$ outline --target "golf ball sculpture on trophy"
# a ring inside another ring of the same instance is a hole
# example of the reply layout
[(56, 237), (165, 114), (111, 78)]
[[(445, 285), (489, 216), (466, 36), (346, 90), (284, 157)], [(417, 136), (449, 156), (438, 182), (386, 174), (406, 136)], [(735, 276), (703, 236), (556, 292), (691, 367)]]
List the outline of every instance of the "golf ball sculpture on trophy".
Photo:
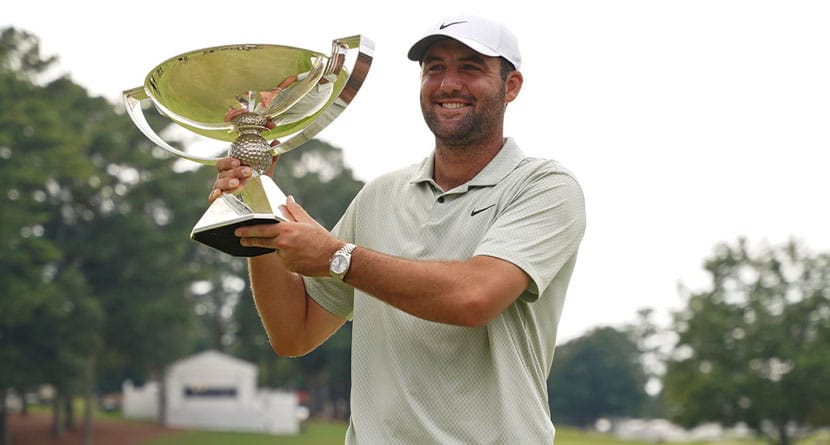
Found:
[[(143, 86), (124, 91), (123, 96), (128, 113), (140, 131), (155, 144), (181, 158), (213, 166), (221, 157), (204, 156), (174, 148), (151, 127), (144, 113), (144, 107), (151, 104), (159, 113), (185, 129), (210, 139), (231, 142), (226, 156), (238, 158), (253, 171), (252, 179), (236, 192), (228, 193), (213, 201), (191, 232), (192, 239), (234, 256), (250, 257), (272, 252), (272, 248), (242, 247), (233, 230), (241, 226), (286, 220), (280, 208), (285, 202), (285, 196), (270, 176), (264, 174), (275, 157), (298, 147), (318, 133), (337, 117), (352, 100), (364, 81), (372, 62), (374, 44), (362, 35), (333, 40), (331, 55), (289, 46), (253, 44), (220, 46), (185, 53), (164, 61), (149, 72)], [(272, 146), (273, 140), (280, 140), (279, 144)]]

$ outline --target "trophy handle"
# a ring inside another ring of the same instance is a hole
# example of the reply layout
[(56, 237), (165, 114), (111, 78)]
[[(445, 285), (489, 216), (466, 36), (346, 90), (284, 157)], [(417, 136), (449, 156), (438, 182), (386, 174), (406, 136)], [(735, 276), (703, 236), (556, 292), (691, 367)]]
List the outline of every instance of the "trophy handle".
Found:
[(153, 142), (162, 148), (182, 158), (203, 164), (210, 165), (214, 165), (220, 158), (203, 157), (182, 151), (173, 147), (161, 138), (149, 124), (147, 121), (142, 108), (142, 101), (150, 99), (145, 91), (144, 87), (137, 87), (125, 91), (123, 93), (126, 110), (140, 131)]
[[(348, 79), (341, 84), (340, 90), (332, 93), (337, 98), (309, 125), (268, 151), (271, 156), (282, 154), (300, 146), (311, 139), (333, 121), (353, 99), (365, 79), (373, 59), (374, 43), (369, 39), (360, 35), (356, 35), (333, 40), (332, 45), (332, 54), (322, 74), (338, 73), (342, 68), (342, 64), (349, 50), (357, 50), (357, 55), (350, 70)], [(152, 100), (143, 86), (123, 91), (123, 96), (126, 110), (140, 131), (159, 147), (181, 158), (207, 165), (214, 165), (223, 157), (208, 157), (200, 156), (177, 149), (162, 139), (148, 123), (141, 103)]]
[(357, 56), (349, 73), (349, 77), (340, 91), (336, 93), (337, 97), (328, 108), (307, 127), (287, 140), (274, 147), (269, 151), (272, 156), (285, 153), (303, 144), (312, 138), (335, 119), (353, 99), (365, 79), (373, 59), (374, 51), (374, 43), (364, 36), (355, 35), (353, 36), (336, 39), (332, 42), (332, 54), (324, 74), (335, 73), (339, 71), (338, 60), (345, 57), (348, 50), (357, 50)]

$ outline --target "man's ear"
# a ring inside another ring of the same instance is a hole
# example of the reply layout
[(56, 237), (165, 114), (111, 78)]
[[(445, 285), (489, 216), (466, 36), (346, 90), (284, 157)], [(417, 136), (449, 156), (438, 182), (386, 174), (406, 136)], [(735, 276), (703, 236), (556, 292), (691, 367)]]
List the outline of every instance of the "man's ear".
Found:
[(505, 96), (505, 101), (508, 103), (513, 101), (518, 95), (521, 89), (523, 82), (523, 77), (520, 71), (517, 70), (510, 72), (506, 81)]

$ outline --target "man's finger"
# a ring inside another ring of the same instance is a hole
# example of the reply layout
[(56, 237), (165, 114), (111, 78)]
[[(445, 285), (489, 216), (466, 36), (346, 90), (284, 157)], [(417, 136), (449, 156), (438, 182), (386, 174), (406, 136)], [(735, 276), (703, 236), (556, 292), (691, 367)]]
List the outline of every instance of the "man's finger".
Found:
[(216, 188), (212, 190), (209, 196), (209, 203), (211, 203), (216, 199), (222, 194), (222, 191), (220, 189)]
[(241, 163), (238, 159), (230, 157), (224, 157), (226, 158), (219, 159), (216, 164), (217, 171), (221, 172), (227, 170), (239, 167)]
[(285, 208), (295, 222), (315, 222), (299, 204), (294, 200), (293, 196), (288, 196), (286, 200)]
[(275, 224), (257, 224), (253, 225), (239, 227), (235, 229), (234, 234), (241, 238), (255, 238), (263, 240), (268, 240), (277, 236), (275, 228)]

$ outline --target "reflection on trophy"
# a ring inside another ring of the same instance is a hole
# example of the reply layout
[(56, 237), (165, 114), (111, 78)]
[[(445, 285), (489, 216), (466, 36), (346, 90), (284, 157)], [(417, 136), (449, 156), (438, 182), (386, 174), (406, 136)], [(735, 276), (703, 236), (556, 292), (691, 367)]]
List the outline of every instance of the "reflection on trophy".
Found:
[[(268, 253), (273, 249), (241, 246), (233, 230), (241, 226), (286, 220), (280, 208), (285, 202), (285, 196), (271, 178), (264, 174), (272, 162), (273, 157), (298, 147), (318, 133), (339, 115), (351, 101), (363, 83), (373, 59), (373, 43), (361, 35), (333, 40), (331, 56), (290, 46), (249, 44), (215, 47), (194, 51), (171, 58), (157, 66), (147, 75), (143, 86), (124, 91), (124, 99), (128, 113), (142, 133), (160, 147), (182, 158), (213, 166), (221, 157), (202, 156), (174, 148), (161, 138), (146, 119), (142, 105), (152, 104), (158, 112), (180, 126), (207, 138), (231, 142), (227, 155), (238, 159), (253, 169), (253, 178), (240, 190), (215, 200), (193, 228), (190, 238), (235, 256), (255, 256)], [(270, 142), (278, 139), (280, 144), (272, 147)]]

